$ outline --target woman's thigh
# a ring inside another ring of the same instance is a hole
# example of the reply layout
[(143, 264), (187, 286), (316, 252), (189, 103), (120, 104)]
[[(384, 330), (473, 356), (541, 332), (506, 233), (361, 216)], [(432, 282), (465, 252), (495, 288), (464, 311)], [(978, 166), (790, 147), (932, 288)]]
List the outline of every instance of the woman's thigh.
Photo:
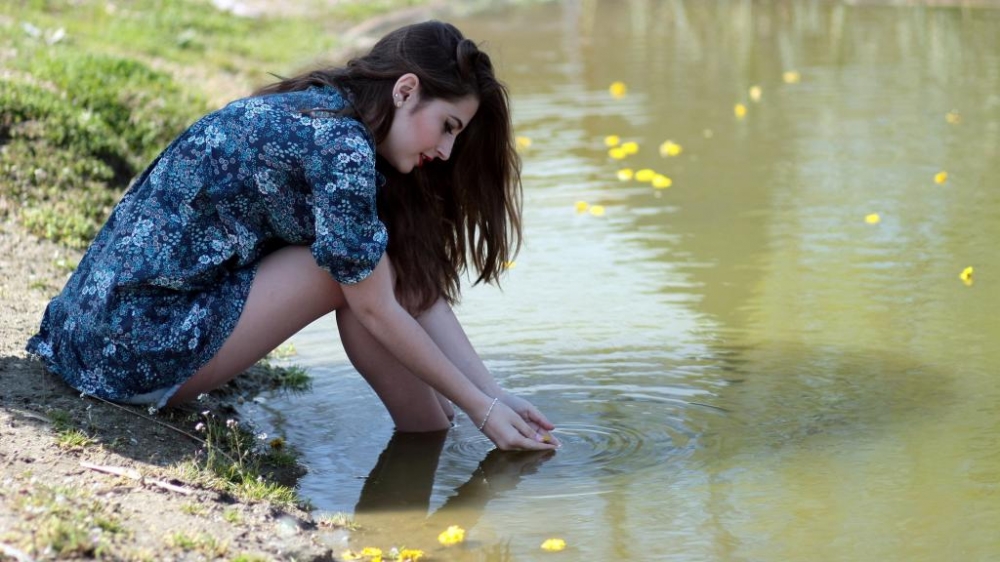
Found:
[(224, 384), (254, 364), (268, 353), (311, 322), (335, 309), (344, 307), (345, 301), (340, 286), (327, 271), (317, 265), (307, 246), (289, 246), (271, 253), (261, 261), (246, 302), (236, 326), (217, 354), (177, 390), (168, 403), (172, 405), (183, 403)]

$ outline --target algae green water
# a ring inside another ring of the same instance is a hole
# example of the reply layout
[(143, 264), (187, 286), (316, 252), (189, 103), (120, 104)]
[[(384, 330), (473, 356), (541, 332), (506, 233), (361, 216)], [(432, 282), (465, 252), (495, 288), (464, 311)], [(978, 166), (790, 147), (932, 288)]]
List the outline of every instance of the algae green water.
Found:
[[(295, 338), (297, 364), (309, 366), (317, 382), (310, 395), (271, 398), (264, 406), (310, 468), (300, 487), (320, 510), (354, 512), (363, 526), (349, 545), (424, 548), (445, 559), (576, 560), (990, 560), (1000, 557), (1000, 349), (1000, 268), (995, 251), (1000, 229), (1000, 9), (857, 6), (828, 2), (644, 1), (554, 2), (511, 7), (453, 20), (470, 36), (485, 41), (512, 93), (516, 129), (523, 146), (527, 243), (502, 290), (471, 288), (458, 312), (482, 356), (505, 386), (530, 398), (557, 424), (564, 447), (550, 457), (496, 455), (464, 415), (445, 438), (397, 439), (381, 404), (344, 359), (332, 320), (322, 320)], [(453, 523), (467, 528), (466, 543), (442, 553), (436, 535)], [(668, 189), (617, 175), (622, 168), (653, 170), (673, 181)], [(608, 135), (639, 148), (621, 160), (609, 156)], [(543, 552), (539, 544), (555, 536), (567, 541), (564, 553)], [(615, 80), (627, 86), (623, 97), (608, 90)]]

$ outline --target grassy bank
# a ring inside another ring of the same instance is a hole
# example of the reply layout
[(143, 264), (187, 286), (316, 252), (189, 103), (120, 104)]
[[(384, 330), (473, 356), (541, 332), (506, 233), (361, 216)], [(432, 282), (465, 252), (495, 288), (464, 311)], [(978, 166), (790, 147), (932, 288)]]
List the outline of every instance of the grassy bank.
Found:
[(272, 79), (271, 74), (287, 74), (316, 63), (343, 46), (338, 35), (350, 25), (415, 3), (403, 0), (334, 2), (319, 13), (285, 15), (275, 10), (256, 17), (243, 17), (218, 9), (205, 0), (137, 0), (119, 3), (93, 0), (38, 0), (0, 6), (0, 218), (13, 217), (35, 234), (75, 248), (86, 246), (130, 181), (175, 136), (201, 114)]

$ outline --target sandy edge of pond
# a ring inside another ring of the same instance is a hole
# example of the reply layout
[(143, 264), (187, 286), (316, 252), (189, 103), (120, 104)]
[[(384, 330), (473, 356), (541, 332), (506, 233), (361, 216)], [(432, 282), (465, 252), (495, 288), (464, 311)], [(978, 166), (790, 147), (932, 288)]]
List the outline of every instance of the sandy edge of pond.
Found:
[[(223, 419), (235, 416), (233, 403), (250, 398), (261, 389), (253, 371), (196, 407), (150, 416), (138, 408), (125, 408), (82, 397), (24, 353), (25, 342), (36, 330), (48, 301), (60, 291), (69, 274), (66, 265), (78, 262), (82, 253), (30, 235), (18, 223), (0, 221), (0, 527), (0, 561), (91, 559), (95, 554), (114, 560), (278, 560), (335, 560), (346, 544), (346, 531), (324, 526), (302, 508), (278, 506), (265, 501), (241, 501), (199, 475), (183, 469), (203, 451), (203, 445), (183, 432), (194, 433), (192, 415), (206, 409)], [(443, 2), (431, 0), (413, 8), (400, 9), (365, 22), (344, 32), (340, 57), (371, 44), (375, 34), (387, 28), (440, 15)], [(103, 552), (86, 551), (87, 538), (71, 540), (57, 535), (68, 527), (95, 528), (112, 520), (117, 532), (92, 533), (103, 538)], [(70, 447), (57, 429), (68, 426), (80, 429), (92, 442)], [(282, 3), (271, 0), (251, 0), (257, 10), (281, 10)], [(52, 545), (76, 545), (72, 552), (56, 553)], [(295, 468), (275, 478), (294, 483)]]

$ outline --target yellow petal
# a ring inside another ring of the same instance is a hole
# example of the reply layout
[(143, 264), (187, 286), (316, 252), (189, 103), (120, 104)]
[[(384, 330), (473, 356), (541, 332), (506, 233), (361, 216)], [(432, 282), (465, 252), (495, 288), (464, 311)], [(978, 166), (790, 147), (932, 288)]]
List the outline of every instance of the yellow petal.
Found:
[(544, 541), (541, 546), (542, 549), (547, 551), (554, 552), (561, 551), (566, 548), (566, 543), (563, 539), (555, 538), (551, 538)]
[(789, 84), (798, 83), (801, 79), (800, 75), (797, 71), (791, 70), (789, 71), (785, 71), (782, 76), (784, 82)]
[(968, 266), (960, 273), (960, 278), (966, 286), (971, 286), (973, 283), (973, 275), (974, 271), (972, 266)]
[(651, 169), (645, 168), (637, 171), (634, 176), (637, 181), (644, 182), (652, 182), (657, 172)]
[(608, 154), (612, 159), (619, 160), (626, 158), (628, 154), (623, 147), (619, 146), (608, 149)]
[(627, 91), (627, 87), (624, 82), (618, 81), (614, 81), (609, 87), (609, 91), (612, 97), (616, 99), (621, 99), (626, 95)]
[(946, 171), (941, 171), (934, 175), (934, 181), (938, 184), (945, 184), (948, 178), (948, 175)]
[(734, 107), (734, 115), (738, 118), (742, 119), (747, 114), (747, 109), (745, 105), (741, 103), (737, 103)]
[(682, 146), (670, 140), (667, 140), (662, 143), (659, 148), (659, 152), (661, 156), (667, 157), (671, 157), (679, 155), (683, 150)]
[(582, 213), (587, 211), (589, 207), (588, 203), (584, 201), (577, 201), (575, 204), (575, 208), (578, 213)]
[(655, 188), (660, 189), (669, 188), (672, 184), (672, 180), (668, 177), (664, 175), (660, 174), (656, 174), (652, 180), (652, 184)]
[(438, 536), (438, 541), (443, 545), (448, 546), (460, 543), (464, 541), (465, 530), (456, 525), (450, 526)]
[(605, 214), (605, 210), (604, 206), (600, 205), (592, 205), (589, 209), (590, 214), (594, 216), (602, 216)]
[(532, 141), (529, 137), (523, 136), (518, 136), (515, 138), (516, 148), (519, 150), (527, 149), (532, 145)]
[(418, 562), (420, 558), (424, 557), (425, 555), (424, 551), (417, 549), (404, 549), (399, 552), (397, 559), (398, 562)]
[(749, 95), (752, 101), (759, 102), (762, 96), (762, 90), (759, 86), (755, 85), (749, 89)]
[(630, 142), (623, 143), (621, 147), (625, 154), (632, 155), (637, 153), (639, 149), (639, 145), (635, 142), (630, 141)]
[(604, 142), (607, 147), (613, 147), (617, 146), (620, 142), (620, 137), (617, 135), (609, 135), (604, 138)]
[(369, 558), (377, 558), (381, 561), (382, 552), (380, 548), (372, 547), (364, 547), (360, 553), (362, 557)]
[(961, 114), (957, 111), (953, 110), (953, 111), (947, 113), (945, 117), (946, 117), (946, 121), (950, 124), (959, 124), (961, 121)]
[(512, 269), (517, 266), (515, 261), (505, 261), (503, 265), (504, 269)]
[(871, 224), (876, 224), (880, 222), (880, 216), (876, 213), (872, 213), (867, 215), (866, 215), (865, 219), (866, 223)]
[(617, 171), (617, 178), (621, 181), (628, 181), (634, 178), (634, 171), (630, 168), (624, 168)]

